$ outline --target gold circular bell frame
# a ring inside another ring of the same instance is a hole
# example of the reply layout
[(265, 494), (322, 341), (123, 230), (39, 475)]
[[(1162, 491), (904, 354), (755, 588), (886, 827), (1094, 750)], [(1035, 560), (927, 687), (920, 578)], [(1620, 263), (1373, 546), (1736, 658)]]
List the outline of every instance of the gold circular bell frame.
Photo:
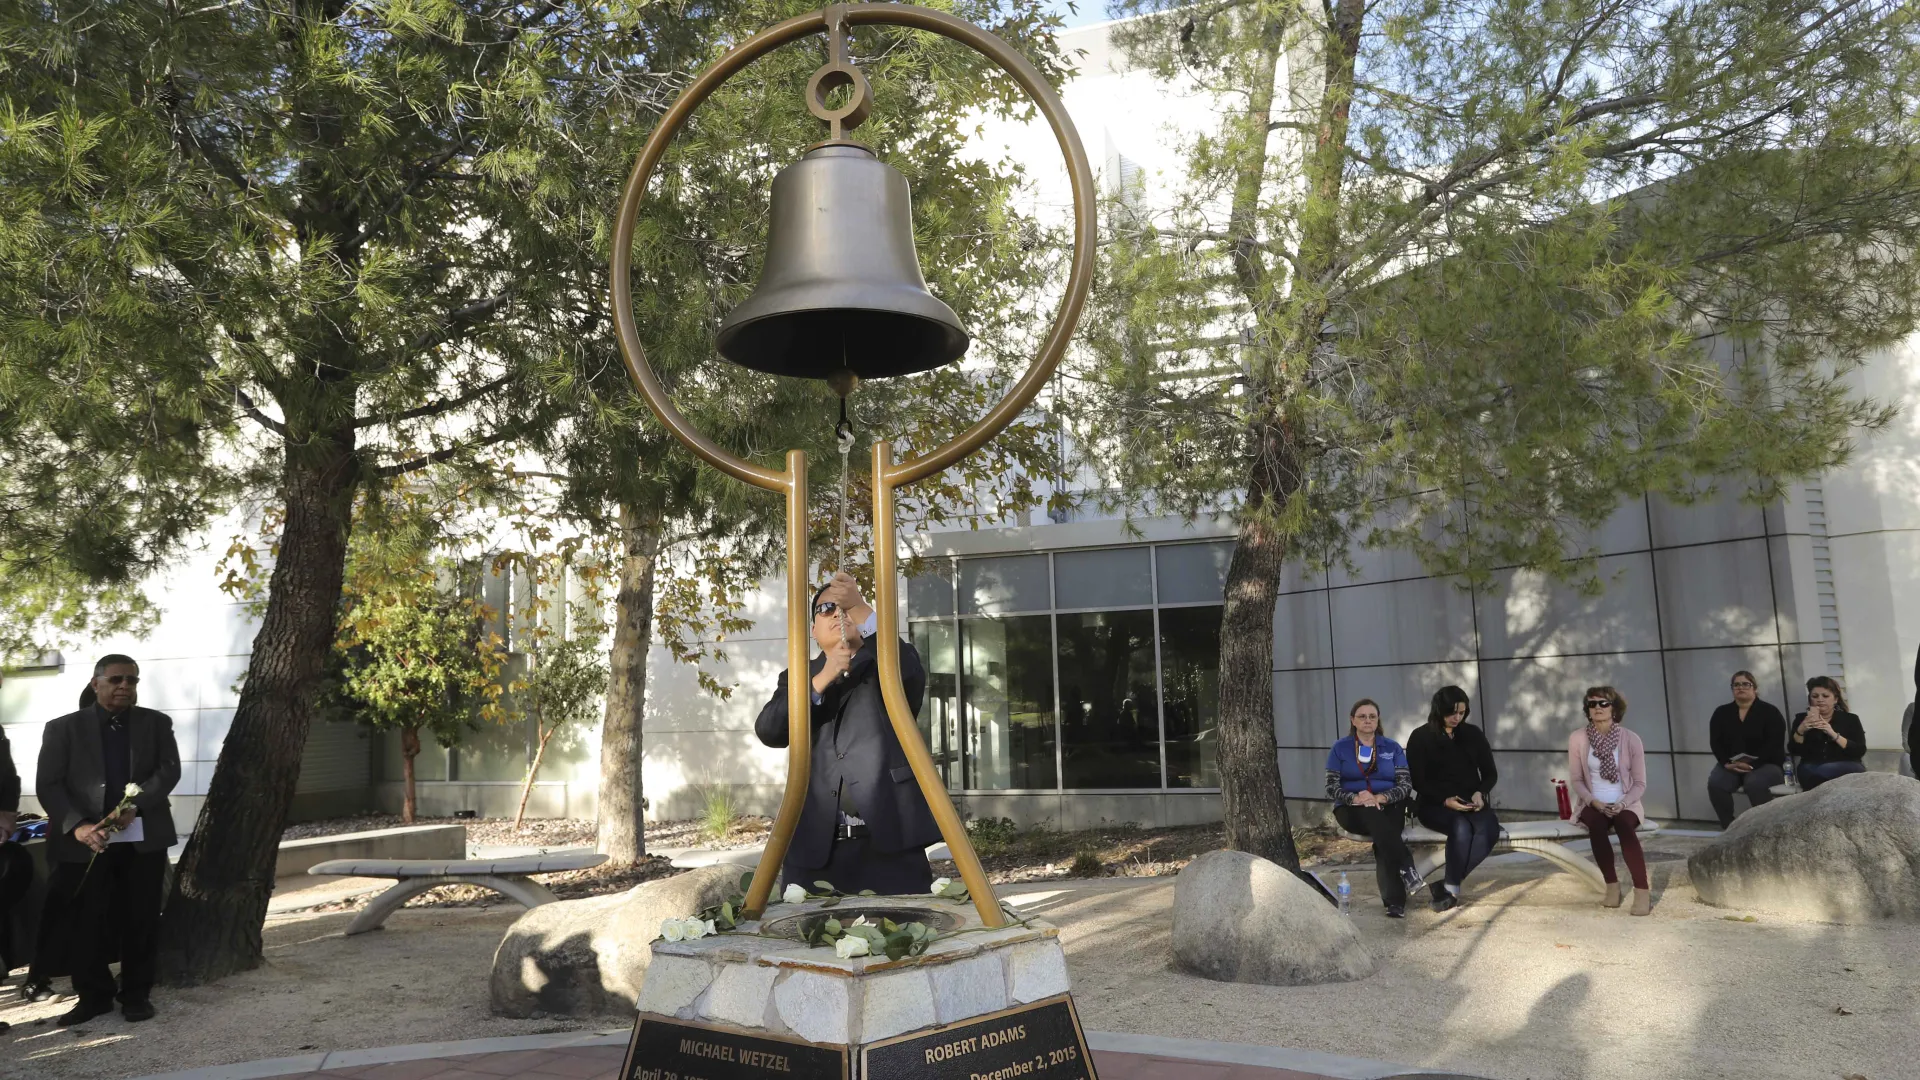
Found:
[[(1050, 331), (1025, 373), (998, 404), (956, 438), (912, 461), (894, 463), (888, 441), (873, 444), (876, 650), (882, 694), (893, 728), (983, 922), (993, 928), (1007, 921), (917, 726), (899, 672), (899, 596), (894, 504), (896, 489), (945, 469), (997, 435), (1030, 404), (1057, 366), (1081, 316), (1093, 276), (1097, 223), (1092, 172), (1080, 139), (1057, 94), (1030, 61), (995, 34), (949, 14), (913, 5), (873, 3), (831, 6), (772, 25), (728, 52), (696, 79), (663, 116), (644, 147), (627, 182), (616, 220), (611, 269), (611, 298), (622, 359), (638, 391), (664, 426), (682, 443), (710, 465), (748, 484), (784, 494), (787, 502), (788, 671), (809, 669), (810, 626), (806, 510), (807, 469), (805, 451), (789, 450), (786, 471), (776, 471), (736, 457), (692, 426), (676, 408), (648, 363), (634, 321), (631, 292), (632, 239), (650, 179), (673, 136), (702, 102), (752, 61), (782, 45), (818, 33), (840, 38), (851, 25), (895, 25), (935, 33), (966, 45), (990, 59), (1024, 89), (1053, 130), (1068, 169), (1074, 201), (1074, 247), (1067, 286)], [(788, 778), (781, 806), (744, 903), (748, 917), (763, 913), (797, 825), (810, 777), (811, 734), (809, 680), (789, 678)]]

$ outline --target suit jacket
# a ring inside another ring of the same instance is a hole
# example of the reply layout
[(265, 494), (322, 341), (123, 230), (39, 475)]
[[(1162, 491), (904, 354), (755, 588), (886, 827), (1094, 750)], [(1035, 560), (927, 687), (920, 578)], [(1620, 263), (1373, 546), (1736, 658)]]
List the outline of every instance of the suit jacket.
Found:
[[(821, 868), (829, 863), (839, 811), (838, 793), (843, 782), (860, 817), (868, 824), (871, 849), (885, 855), (927, 846), (941, 840), (939, 828), (915, 779), (885, 709), (878, 680), (876, 643), (868, 638), (853, 658), (846, 674), (828, 687), (811, 711), (813, 738), (809, 785), (802, 814), (785, 861), (798, 868)], [(789, 744), (788, 672), (782, 671), (774, 695), (761, 710), (754, 725), (759, 739), (768, 747), (783, 748)], [(910, 707), (919, 712), (927, 677), (917, 651), (904, 639), (900, 646), (901, 673)], [(820, 672), (824, 655), (815, 657), (809, 667), (810, 676)]]
[[(1632, 729), (1622, 726), (1617, 760), (1623, 774), (1621, 804), (1641, 821), (1647, 820), (1642, 800), (1647, 787), (1643, 740)], [(1590, 740), (1585, 726), (1574, 729), (1569, 738), (1568, 768), (1575, 801), (1575, 816), (1593, 801), (1593, 783), (1598, 777), (1589, 775)]]
[[(88, 862), (93, 852), (70, 835), (80, 824), (98, 822), (120, 799), (120, 792), (106, 792), (99, 706), (90, 706), (47, 723), (36, 773), (36, 794), (49, 818), (48, 855), (57, 862)], [(134, 844), (138, 852), (166, 851), (177, 839), (168, 796), (180, 780), (181, 764), (170, 718), (162, 713), (134, 705), (127, 719), (130, 753), (130, 775), (143, 792), (132, 802), (143, 822), (144, 838)]]
[[(0, 731), (0, 812), (13, 811), (18, 810), (21, 787), (20, 779), (13, 761), (9, 742), (2, 728)], [(8, 837), (0, 833), (0, 843), (4, 843)]]

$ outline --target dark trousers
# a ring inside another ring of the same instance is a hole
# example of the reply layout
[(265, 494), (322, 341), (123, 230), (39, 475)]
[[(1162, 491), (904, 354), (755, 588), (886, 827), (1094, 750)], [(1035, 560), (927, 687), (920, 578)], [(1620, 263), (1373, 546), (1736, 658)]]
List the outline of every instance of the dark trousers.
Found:
[(913, 848), (895, 853), (880, 853), (871, 849), (869, 838), (837, 839), (832, 848), (828, 864), (823, 867), (798, 867), (789, 862), (783, 866), (783, 881), (788, 884), (798, 883), (810, 891), (817, 891), (815, 882), (825, 880), (842, 893), (853, 894), (869, 889), (880, 895), (928, 894), (934, 878), (924, 848)]
[(1735, 817), (1733, 795), (1738, 791), (1744, 791), (1753, 807), (1759, 806), (1775, 798), (1769, 788), (1784, 781), (1784, 773), (1781, 767), (1769, 764), (1757, 764), (1751, 771), (1744, 773), (1733, 771), (1717, 763), (1710, 772), (1707, 782), (1709, 799), (1723, 829), (1730, 825)]
[(1594, 860), (1606, 883), (1617, 883), (1618, 879), (1608, 832), (1612, 831), (1618, 835), (1622, 854), (1627, 864), (1634, 888), (1644, 890), (1649, 888), (1644, 854), (1636, 832), (1640, 820), (1630, 811), (1622, 810), (1611, 818), (1589, 804), (1577, 817), (1580, 824), (1587, 828)]
[[(1447, 836), (1444, 884), (1458, 887), (1472, 871), (1489, 856), (1499, 836), (1499, 823), (1491, 806), (1466, 814), (1441, 805), (1420, 806), (1417, 815), (1426, 827)], [(1437, 897), (1443, 886), (1437, 883), (1433, 888)]]
[(1817, 763), (1802, 763), (1796, 770), (1803, 790), (1811, 791), (1824, 783), (1840, 776), (1867, 772), (1866, 766), (1862, 762), (1843, 760)]
[(1397, 803), (1385, 808), (1338, 805), (1332, 810), (1336, 821), (1346, 831), (1369, 836), (1372, 840), (1378, 889), (1383, 903), (1390, 906), (1404, 906), (1406, 902), (1405, 884), (1401, 876), (1402, 869), (1413, 864), (1413, 857), (1403, 837), (1405, 818), (1404, 803)]
[(131, 843), (111, 845), (91, 863), (58, 863), (49, 882), (49, 906), (65, 898), (75, 916), (67, 925), (73, 990), (82, 1001), (103, 1005), (116, 997), (116, 984), (108, 966), (117, 944), (122, 970), (117, 995), (122, 1002), (147, 1001), (154, 981), (157, 935), (167, 861), (166, 851), (138, 852)]

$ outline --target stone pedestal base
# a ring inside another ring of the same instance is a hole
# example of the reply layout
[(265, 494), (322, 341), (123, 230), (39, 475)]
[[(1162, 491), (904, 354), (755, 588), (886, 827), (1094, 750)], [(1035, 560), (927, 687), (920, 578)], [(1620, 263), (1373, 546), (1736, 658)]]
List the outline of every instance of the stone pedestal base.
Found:
[[(929, 910), (928, 925), (952, 925), (919, 956), (890, 961), (883, 955), (841, 959), (834, 950), (768, 932), (821, 912), (821, 902), (772, 905), (761, 922), (743, 923), (738, 931), (684, 942), (656, 941), (638, 1001), (640, 1030), (650, 1019), (777, 1041), (846, 1049), (847, 1076), (861, 1077), (862, 1049), (1000, 1014), (1010, 1015), (1008, 1030), (1019, 1027), (1017, 1008), (1054, 1000), (1071, 1020), (1068, 974), (1055, 927), (1036, 918), (986, 930), (971, 904), (931, 898), (847, 898), (824, 913), (845, 923), (869, 912), (910, 906)], [(940, 1043), (929, 1050), (943, 1059), (918, 1076), (991, 1074), (994, 1068), (1013, 1068), (1007, 1079), (1041, 1070), (1056, 1080), (1094, 1076), (1076, 1020), (1067, 1039), (1078, 1044), (1077, 1052), (1062, 1054), (1059, 1037), (1043, 1038), (1040, 1030), (1060, 1027), (1059, 1023), (1036, 1025), (1031, 1046), (1004, 1046), (1009, 1037), (988, 1030), (970, 1049)], [(624, 1080), (636, 1080), (661, 1064), (631, 1060)], [(749, 1053), (743, 1050), (710, 1052), (732, 1065)], [(1053, 1064), (1022, 1069), (1018, 1062), (1052, 1055)], [(714, 1068), (712, 1076), (759, 1075)], [(669, 1067), (667, 1071), (691, 1080), (689, 1073)]]

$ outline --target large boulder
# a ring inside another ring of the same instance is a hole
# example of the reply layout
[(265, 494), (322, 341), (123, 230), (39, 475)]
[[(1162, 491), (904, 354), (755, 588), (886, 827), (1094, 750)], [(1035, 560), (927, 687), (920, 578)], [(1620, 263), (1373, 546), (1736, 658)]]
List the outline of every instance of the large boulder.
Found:
[(631, 1015), (663, 920), (689, 915), (725, 900), (736, 888), (743, 870), (735, 865), (715, 865), (644, 883), (625, 893), (549, 903), (529, 910), (511, 926), (496, 953), (491, 978), (492, 1009), (498, 1015), (523, 1018), (541, 1015), (590, 1016)]
[(1867, 773), (1839, 777), (1810, 792), (1775, 800), (1740, 815), (1730, 828), (1689, 857), (1690, 878), (1700, 898), (1711, 905), (1768, 910), (1842, 923), (1887, 919), (1920, 920), (1920, 782), (1893, 774)]
[(1351, 918), (1343, 916), (1310, 885), (1274, 863), (1242, 852), (1221, 849), (1199, 856), (1177, 875), (1173, 910), (1172, 949), (1175, 968), (1213, 980), (1278, 985), (1297, 985), (1353, 980), (1372, 974), (1378, 963), (1362, 943)]

